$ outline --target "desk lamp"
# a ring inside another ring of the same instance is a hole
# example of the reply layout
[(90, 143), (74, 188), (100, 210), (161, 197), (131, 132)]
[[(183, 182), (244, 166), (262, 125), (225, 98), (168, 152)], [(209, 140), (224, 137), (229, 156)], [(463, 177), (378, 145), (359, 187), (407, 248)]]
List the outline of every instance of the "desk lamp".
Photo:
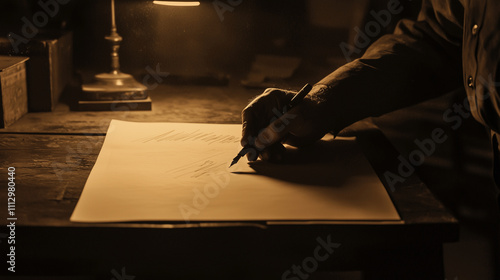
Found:
[[(120, 45), (123, 39), (117, 32), (115, 13), (115, 1), (111, 0), (111, 34), (104, 38), (111, 44), (111, 72), (96, 74), (92, 83), (82, 85), (82, 97), (79, 103), (80, 110), (100, 111), (119, 110), (151, 110), (151, 100), (146, 92), (147, 88), (146, 86), (136, 81), (132, 75), (120, 72), (119, 51)], [(199, 6), (201, 2), (195, 1), (153, 1), (154, 4), (172, 6)]]

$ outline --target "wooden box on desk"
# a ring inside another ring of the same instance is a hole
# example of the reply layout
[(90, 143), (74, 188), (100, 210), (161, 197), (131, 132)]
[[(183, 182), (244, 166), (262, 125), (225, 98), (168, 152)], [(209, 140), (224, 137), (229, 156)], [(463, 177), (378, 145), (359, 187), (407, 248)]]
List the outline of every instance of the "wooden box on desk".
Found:
[(21, 57), (0, 56), (0, 128), (4, 128), (12, 124), (28, 112), (28, 104), (25, 61), (29, 58)]
[(15, 41), (16, 46), (7, 38), (0, 38), (0, 55), (8, 55), (25, 56), (30, 58), (26, 66), (28, 90), (28, 106), (30, 112), (45, 112), (52, 111), (57, 103), (61, 94), (72, 78), (73, 70), (72, 44), (73, 40), (72, 32), (56, 32), (48, 34), (41, 34), (29, 40), (27, 43)]

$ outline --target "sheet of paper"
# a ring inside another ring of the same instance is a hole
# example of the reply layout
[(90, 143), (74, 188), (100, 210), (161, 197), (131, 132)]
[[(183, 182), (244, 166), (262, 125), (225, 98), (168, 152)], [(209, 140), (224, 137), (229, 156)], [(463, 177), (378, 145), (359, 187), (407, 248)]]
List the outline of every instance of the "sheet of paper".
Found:
[(229, 164), (240, 149), (239, 141), (241, 133), (241, 125), (158, 123), (137, 123), (112, 120), (103, 147), (85, 185), (83, 192), (71, 218), (75, 222), (165, 221), (359, 221), (396, 221), (400, 218), (383, 186), (353, 139), (336, 139), (332, 141), (321, 141), (315, 146), (300, 150), (290, 149), (286, 164), (273, 164), (259, 161), (251, 163), (242, 158), (239, 163), (229, 169)]

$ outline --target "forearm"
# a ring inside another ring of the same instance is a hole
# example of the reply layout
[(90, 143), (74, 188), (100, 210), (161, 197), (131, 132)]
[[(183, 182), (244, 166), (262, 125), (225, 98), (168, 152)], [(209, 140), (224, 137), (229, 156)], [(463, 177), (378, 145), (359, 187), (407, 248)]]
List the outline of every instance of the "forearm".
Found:
[(366, 52), (361, 59), (356, 60), (341, 67), (317, 83), (313, 90), (311, 98), (319, 104), (322, 121), (335, 133), (357, 121), (370, 116), (378, 116), (432, 98), (461, 86), (460, 47), (445, 40), (440, 40), (440, 36), (435, 33), (427, 21), (414, 22), (404, 21), (399, 25), (395, 34), (387, 35), (376, 41)]

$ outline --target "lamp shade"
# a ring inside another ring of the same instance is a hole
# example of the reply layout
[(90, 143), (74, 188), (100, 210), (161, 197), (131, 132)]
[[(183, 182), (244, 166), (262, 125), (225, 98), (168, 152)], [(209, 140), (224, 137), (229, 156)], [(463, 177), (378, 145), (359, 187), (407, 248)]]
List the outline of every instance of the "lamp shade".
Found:
[(197, 1), (153, 1), (154, 4), (170, 6), (179, 6), (186, 7), (199, 6), (201, 2)]

